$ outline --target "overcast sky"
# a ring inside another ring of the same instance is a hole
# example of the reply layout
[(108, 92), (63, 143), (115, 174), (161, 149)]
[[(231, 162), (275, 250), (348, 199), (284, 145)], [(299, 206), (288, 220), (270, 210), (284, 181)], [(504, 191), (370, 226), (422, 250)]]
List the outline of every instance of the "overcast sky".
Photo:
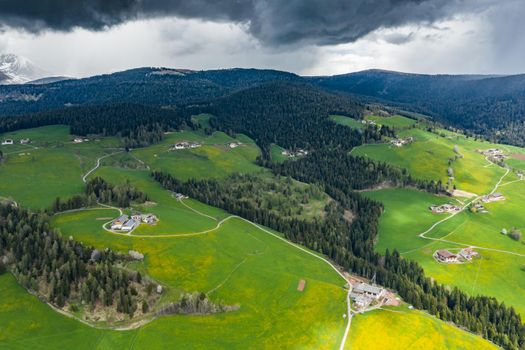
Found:
[(143, 66), (160, 66), (195, 69), (242, 67), (270, 68), (290, 71), (305, 75), (337, 74), (372, 68), (424, 73), (489, 73), (508, 74), (525, 72), (525, 1), (521, 0), (206, 0), (167, 1), (163, 0), (24, 0), (1, 0), (0, 5), (0, 52), (25, 56), (54, 75), (85, 76)]

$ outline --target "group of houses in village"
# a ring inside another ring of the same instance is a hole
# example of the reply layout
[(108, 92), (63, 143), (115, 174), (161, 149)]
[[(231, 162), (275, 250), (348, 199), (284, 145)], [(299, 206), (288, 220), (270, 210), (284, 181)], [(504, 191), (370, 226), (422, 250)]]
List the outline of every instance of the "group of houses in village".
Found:
[(367, 125), (376, 125), (376, 122), (372, 120), (367, 120), (363, 119), (362, 121), (361, 119), (361, 123)]
[[(14, 145), (15, 143), (16, 142), (12, 139), (6, 139), (2, 141), (1, 145)], [(23, 145), (31, 143), (31, 140), (29, 138), (19, 139), (19, 143)]]
[(129, 232), (133, 230), (137, 227), (142, 223), (153, 225), (157, 223), (158, 219), (154, 214), (143, 214), (137, 213), (130, 216), (124, 214), (112, 221), (111, 226), (111, 230)]
[(178, 142), (172, 145), (169, 150), (171, 151), (189, 149), (193, 149), (201, 147), (201, 144), (197, 142), (187, 141), (180, 141), (182, 142)]
[(412, 137), (411, 136), (404, 138), (393, 139), (389, 142), (394, 146), (399, 147), (412, 143), (415, 139)]
[(467, 247), (469, 248), (464, 248), (460, 250), (457, 254), (445, 249), (436, 251), (433, 256), (438, 262), (445, 263), (461, 263), (470, 261), (474, 258), (479, 257), (479, 252), (475, 251), (473, 247)]
[(502, 150), (494, 148), (490, 148), (492, 149), (482, 150), (477, 150), (477, 151), (485, 156), (494, 160), (500, 162), (507, 158), (507, 157)]
[(300, 149), (294, 150), (296, 151), (287, 150), (283, 150), (281, 154), (284, 156), (291, 158), (299, 157), (303, 157), (308, 155), (308, 151), (298, 148)]
[(351, 299), (354, 301), (354, 305), (359, 308), (365, 308), (375, 302), (379, 302), (386, 294), (386, 289), (381, 287), (369, 284), (363, 282), (359, 282), (359, 283), (353, 286), (350, 295)]
[(450, 204), (446, 203), (448, 204), (438, 205), (433, 205), (428, 208), (434, 213), (456, 213), (461, 211), (461, 207), (451, 204)]

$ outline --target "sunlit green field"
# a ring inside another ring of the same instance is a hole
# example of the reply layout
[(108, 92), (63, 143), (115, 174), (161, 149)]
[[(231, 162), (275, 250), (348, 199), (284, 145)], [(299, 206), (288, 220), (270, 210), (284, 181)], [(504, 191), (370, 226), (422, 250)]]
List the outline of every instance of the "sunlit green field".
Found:
[(375, 121), (374, 122), (379, 125), (383, 125), (394, 128), (403, 128), (411, 126), (416, 124), (416, 120), (401, 116), (397, 115), (392, 116), (388, 117), (384, 117), (371, 115), (364, 118), (367, 120)]
[(451, 166), (453, 170), (454, 182), (457, 188), (469, 192), (480, 194), (490, 190), (504, 173), (503, 169), (488, 162), (476, 149), (488, 149), (495, 145), (486, 142), (476, 141), (457, 135), (445, 137), (419, 129), (410, 129), (399, 133), (400, 137), (414, 136), (415, 142), (401, 147), (396, 147), (389, 144), (371, 144), (359, 146), (352, 151), (352, 155), (366, 156), (376, 160), (385, 162), (408, 169), (415, 178), (430, 180), (440, 180), (445, 184), (448, 178), (449, 159), (453, 158), (457, 155), (454, 151), (454, 146), (458, 145), (458, 150), (462, 157), (452, 162)]
[(359, 120), (357, 120), (349, 117), (338, 115), (332, 115), (331, 114), (330, 119), (331, 120), (338, 124), (356, 129), (362, 129), (366, 126)]
[[(185, 131), (170, 134), (160, 143), (146, 148), (133, 151), (135, 156), (150, 166), (151, 170), (160, 170), (168, 172), (182, 179), (197, 178), (221, 178), (233, 172), (250, 173), (262, 170), (253, 163), (261, 151), (251, 139), (243, 135), (239, 135), (234, 139), (221, 132), (217, 132), (210, 136), (204, 136), (196, 132)], [(180, 141), (196, 141), (202, 143), (202, 147), (191, 149), (169, 151), (170, 145)], [(229, 148), (228, 144), (235, 141), (243, 143), (239, 147)]]
[[(109, 247), (125, 253), (132, 249), (145, 254), (145, 260), (132, 266), (148, 275), (166, 287), (160, 304), (176, 301), (181, 292), (205, 291), (213, 301), (241, 305), (238, 311), (223, 314), (203, 316), (168, 316), (159, 318), (137, 330), (119, 331), (95, 329), (57, 313), (19, 286), (9, 273), (0, 277), (0, 349), (49, 349), (64, 348), (93, 349), (165, 349), (236, 349), (259, 348), (335, 349), (339, 347), (347, 321), (342, 317), (346, 310), (344, 280), (327, 264), (248, 223), (225, 212), (190, 199), (179, 202), (150, 177), (151, 170), (163, 170), (180, 179), (197, 178), (222, 178), (234, 172), (251, 172), (272, 176), (253, 162), (260, 152), (254, 142), (241, 134), (234, 139), (220, 132), (207, 137), (202, 131), (169, 133), (162, 143), (104, 159), (101, 167), (89, 176), (100, 176), (115, 184), (129, 180), (136, 187), (149, 195), (151, 202), (141, 205), (133, 205), (133, 209), (156, 214), (160, 220), (156, 226), (142, 225), (129, 236), (107, 232), (102, 227), (109, 217), (117, 217), (116, 209), (94, 208), (60, 214), (52, 218), (52, 224), (65, 235), (100, 248)], [(18, 132), (35, 141), (29, 151), (35, 158), (22, 161), (17, 148), (0, 167), (0, 197), (12, 196), (24, 206), (35, 208), (48, 207), (56, 196), (66, 197), (83, 192), (82, 176), (96, 165), (96, 158), (119, 151), (119, 140), (109, 138), (73, 145), (67, 127), (53, 126)], [(378, 200), (397, 198), (396, 209), (403, 203), (408, 211), (400, 213), (388, 204), (381, 223), (378, 250), (404, 245), (423, 257), (414, 257), (424, 263), (426, 241), (418, 237), (413, 245), (413, 232), (436, 218), (424, 207), (425, 215), (418, 217), (420, 201), (426, 206), (450, 199), (409, 190), (387, 190), (368, 194)], [(391, 332), (378, 324), (373, 327), (365, 322), (404, 322), (415, 329), (427, 328), (427, 337), (433, 339), (436, 345), (461, 348), (464, 341), (471, 341), (483, 348), (487, 343), (444, 323), (415, 312), (392, 320), (389, 311), (380, 311), (354, 318), (346, 348), (371, 348), (367, 341), (382, 339), (392, 347)], [(168, 151), (170, 145), (181, 140), (202, 142), (202, 147), (190, 150)], [(397, 343), (402, 348), (414, 339), (407, 335)], [(306, 279), (306, 288), (302, 293), (296, 290), (300, 279)], [(229, 149), (228, 142), (241, 141), (241, 147)], [(479, 289), (487, 294), (480, 278)], [(124, 169), (117, 165), (124, 163), (132, 167)], [(512, 190), (513, 183), (502, 187)], [(207, 122), (202, 115), (196, 121)], [(446, 281), (448, 275), (438, 277)]]
[[(0, 139), (11, 137), (16, 139), (29, 137), (35, 142), (26, 146), (21, 145), (3, 146), (2, 151), (8, 156), (4, 163), (0, 165), (0, 197), (12, 197), (22, 205), (33, 208), (47, 208), (57, 196), (66, 198), (83, 191), (82, 175), (95, 165), (97, 158), (118, 149), (119, 143), (116, 139), (108, 138), (97, 141), (93, 140), (80, 144), (72, 144), (68, 126), (47, 126), (44, 127), (19, 131), (0, 136)], [(10, 151), (9, 147), (14, 147), (14, 151)]]
[(461, 349), (465, 350), (472, 349), (498, 349), (495, 345), (474, 335), (458, 329), (433, 317), (419, 311), (409, 309), (405, 308), (397, 308), (390, 311), (382, 310), (369, 312), (363, 315), (357, 315), (352, 322), (352, 330), (347, 348), (358, 349), (397, 349), (401, 350), (410, 349)]
[[(169, 288), (163, 302), (175, 299), (179, 291), (205, 291), (212, 299), (231, 305), (238, 304), (242, 307), (238, 311), (219, 315), (199, 317), (168, 317), (155, 321), (141, 330), (141, 348), (164, 332), (176, 329), (170, 338), (163, 341), (165, 346), (174, 346), (181, 343), (193, 347), (246, 348), (255, 347), (270, 348), (278, 343), (284, 347), (293, 346), (315, 348), (335, 348), (341, 338), (345, 323), (342, 315), (345, 311), (345, 292), (342, 288), (344, 281), (325, 263), (291, 246), (248, 223), (236, 218), (228, 219), (219, 229), (204, 234), (188, 237), (154, 237), (146, 238), (116, 235), (103, 231), (97, 218), (108, 215), (108, 210), (102, 209), (62, 214), (55, 218), (54, 223), (64, 234), (97, 247), (109, 247), (126, 252), (131, 249), (145, 254), (145, 262), (137, 268)], [(307, 288), (302, 293), (296, 290), (299, 279), (307, 279)], [(176, 334), (185, 334), (182, 339)]]
[[(508, 198), (504, 201), (484, 204), (489, 213), (476, 213), (464, 212), (441, 224), (427, 234), (427, 237), (444, 239), (448, 242), (440, 242), (422, 238), (417, 236), (449, 214), (433, 214), (427, 209), (429, 205), (442, 203), (446, 198), (434, 196), (417, 191), (400, 189), (381, 190), (367, 193), (366, 195), (382, 202), (385, 206), (385, 212), (380, 219), (379, 234), (377, 249), (382, 252), (387, 248), (398, 250), (404, 257), (418, 261), (423, 267), (427, 275), (442, 283), (455, 286), (472, 295), (482, 294), (496, 297), (507, 304), (515, 307), (518, 312), (525, 315), (525, 302), (522, 297), (525, 292), (525, 273), (522, 269), (525, 264), (525, 245), (500, 233), (503, 228), (510, 230), (513, 226), (521, 230), (525, 229), (525, 220), (521, 210), (525, 203), (525, 182), (510, 180), (497, 189)], [(468, 264), (454, 265), (437, 264), (431, 255), (438, 249), (459, 248), (470, 245), (476, 246), (482, 257)]]

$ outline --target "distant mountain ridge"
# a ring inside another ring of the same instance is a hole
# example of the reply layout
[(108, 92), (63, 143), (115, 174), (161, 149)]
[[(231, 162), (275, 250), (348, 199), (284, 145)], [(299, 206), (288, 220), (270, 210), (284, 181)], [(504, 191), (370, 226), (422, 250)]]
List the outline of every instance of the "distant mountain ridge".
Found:
[(78, 105), (94, 105), (118, 103), (134, 103), (159, 107), (174, 107), (186, 105), (207, 103), (245, 89), (273, 82), (285, 82), (311, 85), (352, 98), (358, 96), (361, 101), (379, 103), (410, 111), (428, 115), (445, 124), (461, 128), (476, 134), (481, 134), (495, 141), (512, 144), (525, 145), (525, 135), (522, 131), (525, 126), (525, 75), (434, 75), (403, 73), (381, 70), (372, 70), (332, 76), (302, 77), (292, 73), (274, 70), (254, 69), (230, 69), (199, 71), (180, 69), (146, 67), (80, 79), (60, 80), (46, 79), (27, 85), (0, 85), (0, 116), (25, 114)]
[(33, 80), (41, 78), (49, 74), (44, 70), (36, 65), (28, 59), (24, 57), (12, 54), (2, 54), (0, 57), (0, 84), (22, 84)]

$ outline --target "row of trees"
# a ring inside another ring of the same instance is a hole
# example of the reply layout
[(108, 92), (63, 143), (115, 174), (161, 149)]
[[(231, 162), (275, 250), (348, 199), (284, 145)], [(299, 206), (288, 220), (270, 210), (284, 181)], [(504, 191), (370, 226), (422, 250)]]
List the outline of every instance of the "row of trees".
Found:
[(101, 203), (117, 206), (123, 208), (129, 207), (132, 202), (143, 203), (149, 200), (148, 195), (132, 186), (129, 180), (120, 185), (113, 185), (107, 182), (102, 177), (96, 177), (86, 182), (85, 193), (82, 195), (76, 195), (70, 198), (64, 200), (58, 197), (54, 200), (51, 210), (53, 213), (92, 206)]
[(69, 125), (71, 134), (86, 136), (87, 135), (116, 136), (121, 137), (126, 147), (133, 148), (146, 146), (159, 141), (163, 138), (164, 131), (174, 129), (180, 129), (190, 124), (190, 117), (182, 110), (168, 109), (132, 104), (110, 104), (94, 106), (77, 106), (27, 115), (18, 116), (0, 119), (0, 133), (48, 125), (60, 124)]
[(49, 217), (46, 213), (35, 213), (10, 205), (0, 205), (0, 255), (7, 263), (14, 275), (23, 286), (39, 294), (49, 302), (61, 308), (68, 303), (73, 306), (82, 304), (94, 306), (99, 303), (109, 307), (115, 306), (119, 312), (125, 312), (132, 315), (136, 308), (137, 301), (134, 296), (137, 292), (134, 286), (143, 282), (140, 273), (127, 271), (116, 267), (117, 263), (124, 261), (127, 258), (109, 249), (98, 250), (71, 239), (66, 239), (50, 228)]

